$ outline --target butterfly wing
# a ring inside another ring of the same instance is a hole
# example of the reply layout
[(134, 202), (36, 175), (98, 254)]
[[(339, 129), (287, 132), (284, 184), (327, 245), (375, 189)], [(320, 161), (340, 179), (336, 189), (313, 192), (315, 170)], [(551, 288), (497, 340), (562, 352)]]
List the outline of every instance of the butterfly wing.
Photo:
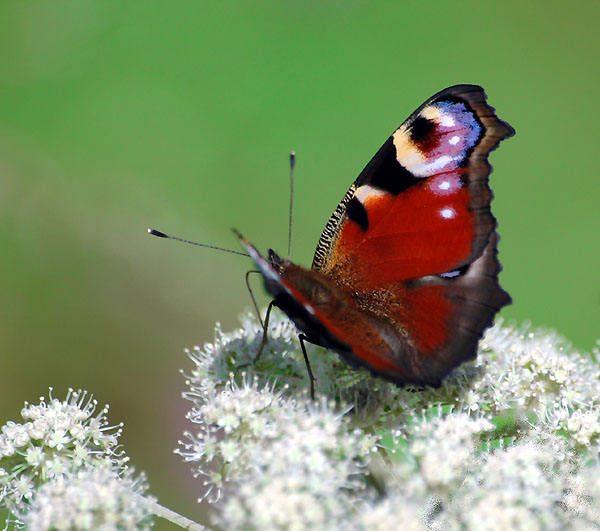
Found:
[(471, 263), (482, 254), (496, 225), (490, 209), (492, 195), (487, 181), (491, 170), (487, 157), (502, 139), (515, 134), (510, 126), (496, 117), (493, 109), (486, 104), (486, 97), (482, 88), (474, 85), (459, 85), (444, 90), (432, 97), (411, 115), (388, 139), (361, 173), (329, 219), (317, 246), (312, 267), (349, 284), (412, 279), (431, 274), (450, 272)]
[(311, 272), (288, 262), (269, 263), (260, 257), (272, 270), (269, 278), (262, 269), (267, 290), (276, 297), (276, 302), (312, 340), (338, 352), (352, 362), (360, 364), (396, 383), (437, 384), (452, 368), (476, 355), (477, 343), (499, 309), (510, 302), (510, 296), (500, 288), (497, 278), (498, 272), (496, 222), (490, 210), (492, 194), (487, 182), (491, 169), (486, 158), (502, 139), (515, 134), (511, 127), (496, 117), (481, 86), (461, 85), (445, 89), (428, 100), (395, 131), (361, 173), (331, 216), (318, 243)]
[[(499, 287), (497, 276), (501, 268), (497, 259), (496, 221), (490, 210), (492, 193), (487, 182), (491, 171), (487, 156), (502, 140), (514, 134), (514, 129), (496, 117), (494, 110), (487, 104), (484, 89), (474, 85), (458, 85), (439, 92), (417, 109), (388, 139), (361, 173), (331, 216), (319, 241), (312, 268), (332, 279), (341, 290), (352, 294), (353, 301), (364, 311), (365, 319), (390, 323), (412, 348), (404, 349), (414, 360), (410, 363), (415, 371), (435, 382), (460, 362), (475, 356), (478, 341), (498, 310), (510, 302), (510, 296)], [(353, 347), (365, 338), (351, 338), (348, 331), (343, 338)]]

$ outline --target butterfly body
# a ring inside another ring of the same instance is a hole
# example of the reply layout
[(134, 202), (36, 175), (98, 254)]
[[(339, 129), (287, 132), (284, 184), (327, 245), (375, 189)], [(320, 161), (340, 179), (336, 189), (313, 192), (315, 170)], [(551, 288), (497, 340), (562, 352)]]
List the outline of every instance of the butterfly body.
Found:
[(487, 179), (491, 170), (486, 158), (502, 139), (515, 134), (510, 126), (498, 119), (487, 104), (483, 88), (472, 85), (459, 85), (440, 92), (424, 103), (387, 140), (349, 189), (327, 223), (319, 241), (310, 271), (282, 258), (271, 251), (266, 259), (246, 240), (240, 236), (242, 243), (263, 275), (266, 289), (274, 298), (274, 304), (283, 310), (311, 342), (336, 351), (352, 364), (365, 366), (374, 373), (398, 384), (438, 384), (451, 369), (476, 355), (477, 343), (499, 309), (511, 301), (497, 282), (498, 273), (496, 221), (490, 210), (491, 194)]

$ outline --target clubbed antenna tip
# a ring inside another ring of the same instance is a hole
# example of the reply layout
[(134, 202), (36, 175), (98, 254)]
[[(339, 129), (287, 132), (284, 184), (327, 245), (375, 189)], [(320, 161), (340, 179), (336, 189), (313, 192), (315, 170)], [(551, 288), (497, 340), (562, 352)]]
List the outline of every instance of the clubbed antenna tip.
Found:
[(165, 234), (157, 230), (148, 228), (150, 229), (147, 229), (147, 232), (152, 235), (163, 238), (169, 238), (168, 235)]
[(170, 239), (189, 244), (197, 246), (223, 251), (244, 256), (249, 256), (245, 253), (228, 249), (216, 246), (196, 242), (167, 234), (157, 230), (153, 229), (147, 229), (147, 232), (152, 235), (162, 238)]

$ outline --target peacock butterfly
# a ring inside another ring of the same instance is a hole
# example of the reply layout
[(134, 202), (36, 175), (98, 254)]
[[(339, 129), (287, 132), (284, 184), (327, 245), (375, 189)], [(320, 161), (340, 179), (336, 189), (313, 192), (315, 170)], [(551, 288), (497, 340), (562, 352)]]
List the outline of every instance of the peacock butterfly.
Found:
[(496, 221), (490, 210), (492, 194), (487, 182), (491, 169), (487, 156), (504, 139), (514, 135), (512, 127), (497, 118), (492, 107), (487, 104), (485, 91), (477, 85), (456, 85), (441, 91), (426, 101), (391, 135), (356, 179), (327, 222), (318, 243), (310, 270), (301, 267), (269, 250), (267, 259), (239, 233), (240, 241), (262, 274), (266, 291), (274, 297), (273, 304), (285, 312), (302, 332), (300, 338), (335, 351), (352, 364), (366, 367), (374, 373), (397, 384), (437, 385), (456, 366), (475, 357), (478, 342), (498, 311), (511, 302), (509, 295), (498, 285), (498, 273)]

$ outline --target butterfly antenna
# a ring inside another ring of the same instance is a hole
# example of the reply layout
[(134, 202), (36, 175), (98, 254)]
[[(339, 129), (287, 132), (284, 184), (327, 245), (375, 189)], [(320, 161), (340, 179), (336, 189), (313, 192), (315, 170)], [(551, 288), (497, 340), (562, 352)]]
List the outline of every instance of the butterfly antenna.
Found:
[(147, 229), (147, 232), (152, 235), (162, 238), (170, 239), (193, 245), (213, 249), (228, 252), (234, 254), (245, 256), (250, 256), (246, 253), (237, 251), (220, 247), (196, 242), (174, 236), (169, 235), (157, 230), (153, 229)]
[(288, 255), (287, 259), (290, 260), (291, 254), (292, 227), (293, 204), (294, 190), (294, 180), (295, 158), (295, 152), (291, 150), (290, 157), (290, 194), (289, 217), (288, 244)]

